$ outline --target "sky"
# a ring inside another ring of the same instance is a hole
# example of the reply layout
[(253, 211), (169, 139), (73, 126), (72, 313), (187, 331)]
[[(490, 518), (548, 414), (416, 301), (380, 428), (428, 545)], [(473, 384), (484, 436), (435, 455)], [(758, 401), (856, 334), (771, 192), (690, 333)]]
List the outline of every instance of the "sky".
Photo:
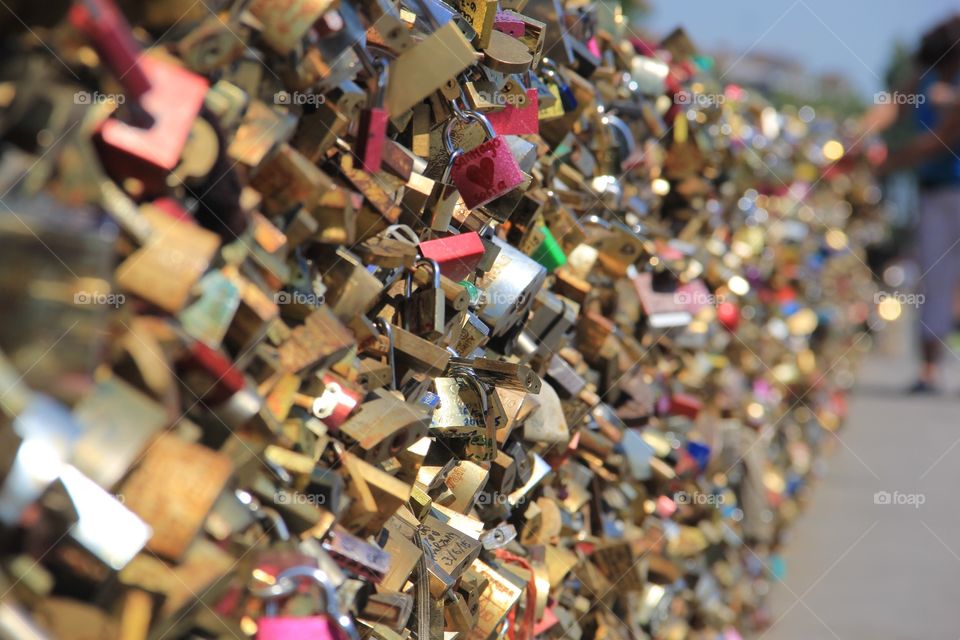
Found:
[(683, 26), (695, 44), (708, 50), (723, 47), (741, 53), (751, 48), (764, 52), (785, 54), (804, 62), (811, 70), (819, 72), (839, 72), (848, 77), (854, 87), (866, 96), (883, 89), (882, 81), (896, 40), (901, 40), (913, 48), (924, 31), (949, 13), (960, 12), (960, 0), (648, 0), (653, 10), (643, 24), (657, 33), (664, 34), (679, 25)]

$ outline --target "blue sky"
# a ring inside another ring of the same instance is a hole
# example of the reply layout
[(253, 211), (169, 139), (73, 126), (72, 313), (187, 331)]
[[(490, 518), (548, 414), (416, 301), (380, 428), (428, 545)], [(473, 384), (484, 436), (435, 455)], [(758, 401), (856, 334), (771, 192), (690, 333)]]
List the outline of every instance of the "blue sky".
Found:
[(659, 33), (664, 33), (679, 25), (684, 26), (695, 43), (706, 48), (726, 47), (739, 53), (752, 46), (761, 51), (786, 54), (802, 61), (814, 71), (840, 71), (866, 96), (882, 88), (881, 83), (895, 40), (899, 38), (914, 46), (923, 31), (951, 12), (960, 12), (960, 0), (650, 0), (653, 10), (645, 25)]

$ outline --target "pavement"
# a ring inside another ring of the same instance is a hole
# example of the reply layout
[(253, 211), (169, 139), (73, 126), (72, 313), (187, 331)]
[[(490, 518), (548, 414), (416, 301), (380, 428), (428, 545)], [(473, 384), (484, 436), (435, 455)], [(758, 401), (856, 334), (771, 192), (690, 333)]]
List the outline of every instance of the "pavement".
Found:
[(960, 353), (946, 355), (946, 394), (933, 397), (906, 396), (903, 392), (916, 374), (916, 358), (909, 346), (909, 319), (903, 319), (878, 335), (869, 355), (863, 361), (849, 407), (848, 422), (834, 439), (833, 451), (825, 456), (825, 476), (814, 485), (809, 506), (794, 525), (784, 552), (787, 571), (768, 596), (773, 624), (765, 633), (752, 636), (766, 640), (957, 640), (960, 636)]

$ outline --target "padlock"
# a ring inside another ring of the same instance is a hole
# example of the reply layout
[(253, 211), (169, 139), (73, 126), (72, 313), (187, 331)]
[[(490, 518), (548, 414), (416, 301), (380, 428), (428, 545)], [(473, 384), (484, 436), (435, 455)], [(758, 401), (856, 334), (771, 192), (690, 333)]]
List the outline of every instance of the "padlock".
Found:
[(249, 10), (262, 24), (261, 36), (267, 44), (279, 53), (286, 54), (293, 50), (306, 35), (311, 26), (316, 23), (329, 8), (329, 4), (324, 0), (294, 0), (279, 6), (266, 0), (255, 0), (250, 3)]
[(310, 409), (314, 416), (319, 419), (332, 430), (338, 430), (361, 401), (361, 394), (351, 388), (342, 380), (334, 374), (327, 372), (322, 375), (323, 392), (312, 401)]
[[(512, 190), (523, 182), (523, 175), (503, 139), (497, 136), (488, 120), (479, 113), (467, 110), (461, 110), (455, 101), (452, 101), (456, 113), (459, 109), (461, 115), (450, 120), (444, 131), (444, 145), (451, 158), (450, 176), (462, 197), (467, 208), (472, 209), (482, 206)], [(457, 153), (452, 140), (452, 134), (455, 124), (461, 121), (461, 116), (463, 122), (480, 122), (489, 139), (470, 151)]]
[(429, 411), (422, 405), (408, 404), (391, 395), (383, 397), (362, 404), (358, 412), (340, 427), (340, 431), (345, 441), (350, 445), (354, 445), (367, 461), (375, 464), (395, 455), (426, 435), (430, 422)]
[(491, 112), (486, 116), (498, 135), (535, 135), (539, 133), (539, 115), (538, 94), (535, 88), (525, 89), (526, 97), (526, 104), (522, 105), (508, 104), (500, 111)]
[(486, 384), (506, 389), (513, 389), (536, 395), (541, 391), (541, 381), (539, 375), (528, 366), (520, 363), (506, 362), (483, 357), (475, 358), (468, 358), (453, 357), (448, 365), (452, 368), (463, 368), (469, 370), (470, 374)]
[(145, 127), (129, 124), (114, 117), (108, 119), (100, 125), (96, 140), (105, 169), (118, 182), (130, 177), (140, 180), (147, 192), (155, 193), (164, 189), (166, 174), (176, 168), (194, 121), (202, 106), (209, 85), (205, 79), (170, 62), (149, 56), (141, 56), (137, 68), (141, 68), (151, 84), (139, 100), (143, 110), (152, 117), (152, 123)]
[[(312, 567), (303, 566), (289, 568), (277, 575), (274, 583), (267, 588), (251, 589), (253, 595), (268, 600), (264, 614), (257, 622), (257, 640), (278, 640), (291, 637), (314, 637), (326, 640), (359, 640), (359, 635), (349, 614), (341, 613), (336, 591), (330, 578), (324, 570)], [(309, 580), (320, 587), (322, 614), (305, 617), (294, 617), (278, 616), (279, 608), (277, 600), (289, 597), (298, 592), (300, 580)]]
[(456, 442), (450, 445), (463, 450), (463, 455), (469, 459), (479, 461), (490, 461), (496, 457), (496, 433), (497, 427), (495, 417), (491, 411), (489, 394), (480, 381), (470, 375), (469, 370), (461, 367), (451, 369), (449, 376), (434, 379), (441, 406), (434, 412), (431, 429), (441, 434), (453, 435)]
[(481, 311), (480, 318), (491, 327), (491, 337), (495, 338), (507, 334), (520, 320), (524, 319), (533, 304), (534, 298), (546, 279), (546, 269), (515, 248), (495, 236), (491, 242), (498, 248), (499, 252), (493, 265), (482, 278), (478, 279), (477, 285), (485, 289), (488, 302)]
[(403, 314), (404, 322), (407, 330), (428, 340), (436, 340), (444, 331), (446, 322), (445, 301), (440, 282), (440, 268), (436, 260), (425, 258), (417, 261), (414, 269), (427, 265), (432, 271), (432, 280), (431, 285), (413, 290), (413, 272), (408, 272), (406, 280), (404, 309)]
[[(361, 111), (357, 127), (356, 146), (355, 152), (363, 167), (372, 174), (380, 171), (383, 151), (388, 125), (389, 115), (383, 107), (383, 94), (388, 81), (389, 65), (382, 61), (378, 61), (370, 66), (375, 73), (375, 89), (369, 105)], [(367, 55), (361, 44), (354, 47)]]
[[(144, 460), (121, 485), (120, 492), (125, 497), (125, 505), (155, 529), (148, 548), (159, 555), (176, 560), (183, 556), (233, 471), (232, 463), (225, 455), (197, 444), (187, 443), (170, 434), (161, 434), (147, 450)], [(178, 470), (174, 476), (168, 473), (173, 466)], [(172, 503), (161, 496), (176, 498)]]
[(525, 23), (517, 17), (515, 13), (506, 11), (497, 11), (494, 23), (494, 28), (507, 34), (512, 37), (520, 39), (525, 35)]
[(492, 0), (461, 0), (458, 8), (469, 22), (476, 34), (475, 44), (481, 51), (489, 45), (491, 37), (490, 33), (494, 27), (494, 20), (497, 14), (497, 3)]
[(423, 257), (434, 260), (439, 266), (441, 273), (452, 280), (457, 281), (462, 280), (474, 272), (483, 256), (485, 248), (477, 232), (468, 232), (437, 239), (421, 241), (418, 246)]
[(543, 58), (541, 62), (547, 82), (552, 85), (556, 86), (559, 99), (564, 113), (569, 113), (574, 111), (579, 106), (578, 101), (573, 91), (567, 82), (561, 74), (555, 62), (549, 58)]
[(389, 553), (377, 546), (351, 535), (341, 527), (335, 526), (323, 543), (323, 547), (344, 571), (361, 577), (365, 580), (375, 583), (380, 583), (389, 569), (391, 558)]
[[(387, 111), (395, 117), (403, 113), (441, 87), (449, 80), (474, 63), (474, 49), (462, 32), (452, 20), (435, 29), (425, 40), (408, 50), (391, 62), (391, 70), (385, 100)], [(424, 69), (431, 69), (430, 73), (423, 73)]]

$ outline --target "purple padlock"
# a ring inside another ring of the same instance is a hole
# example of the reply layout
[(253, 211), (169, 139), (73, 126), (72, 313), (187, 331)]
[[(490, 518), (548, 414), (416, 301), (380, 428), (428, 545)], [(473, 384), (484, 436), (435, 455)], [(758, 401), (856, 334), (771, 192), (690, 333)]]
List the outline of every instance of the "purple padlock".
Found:
[[(524, 182), (524, 175), (505, 141), (497, 136), (489, 120), (478, 112), (461, 109), (454, 100), (453, 104), (456, 117), (451, 119), (444, 131), (444, 142), (447, 150), (451, 157), (450, 176), (467, 207), (473, 209), (484, 205), (512, 190)], [(472, 121), (480, 122), (489, 139), (466, 153), (455, 148), (452, 139), (453, 128), (457, 122), (467, 122)]]

